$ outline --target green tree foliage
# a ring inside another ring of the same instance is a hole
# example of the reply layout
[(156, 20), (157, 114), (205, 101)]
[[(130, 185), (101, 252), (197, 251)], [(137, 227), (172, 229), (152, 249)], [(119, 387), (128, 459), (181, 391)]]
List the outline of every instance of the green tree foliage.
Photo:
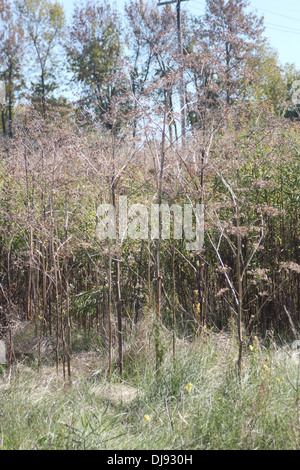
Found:
[(279, 60), (277, 51), (273, 49), (270, 45), (266, 45), (261, 48), (260, 55), (260, 60), (250, 59), (252, 65), (255, 69), (256, 77), (250, 85), (248, 91), (248, 96), (250, 100), (260, 101), (268, 104), (270, 108), (274, 113), (288, 117), (297, 117), (295, 105), (292, 101), (293, 92), (295, 91), (293, 85), (300, 77), (300, 73), (296, 69), (294, 64), (281, 65)]
[(124, 94), (125, 84), (122, 78), (122, 63), (124, 45), (122, 39), (122, 31), (120, 19), (118, 14), (106, 0), (102, 4), (88, 0), (85, 4), (75, 7), (69, 33), (69, 41), (66, 48), (69, 66), (73, 76), (73, 80), (79, 84), (82, 98), (80, 104), (89, 108), (91, 113), (97, 116), (103, 116), (111, 111), (113, 101)]
[(57, 49), (60, 41), (63, 37), (65, 32), (65, 16), (63, 8), (59, 2), (52, 3), (48, 0), (18, 0), (18, 7), (22, 17), (22, 21), (26, 35), (28, 54), (33, 59), (33, 68), (37, 75), (31, 83), (32, 89), (32, 101), (37, 104), (45, 118), (47, 101), (51, 98), (54, 91), (59, 87), (58, 74)]
[(13, 131), (12, 127), (13, 113), (13, 109), (17, 98), (22, 91), (24, 91), (23, 68), (22, 68), (24, 61), (23, 55), (24, 49), (24, 34), (21, 19), (16, 13), (14, 6), (6, 0), (1, 0), (0, 5), (0, 79), (5, 83), (6, 93), (6, 106), (2, 108), (2, 117), (1, 121), (3, 134), (8, 134), (11, 138)]

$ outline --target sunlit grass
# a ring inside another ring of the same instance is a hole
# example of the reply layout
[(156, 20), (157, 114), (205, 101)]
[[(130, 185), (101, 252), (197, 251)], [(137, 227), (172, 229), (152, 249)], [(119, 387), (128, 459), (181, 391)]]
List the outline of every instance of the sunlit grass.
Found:
[(94, 369), (83, 362), (78, 373), (74, 372), (71, 384), (64, 384), (61, 375), (56, 373), (55, 368), (45, 367), (39, 371), (23, 366), (14, 369), (11, 383), (8, 383), (5, 371), (1, 374), (0, 391), (0, 449), (151, 449), (300, 449), (300, 425), (299, 420), (298, 355), (291, 356), (289, 348), (265, 347), (258, 341), (245, 348), (243, 372), (241, 379), (236, 370), (236, 344), (230, 336), (208, 333), (192, 344), (181, 340), (177, 345), (177, 357), (174, 362), (170, 349), (166, 349), (161, 374), (156, 374), (152, 361), (131, 364), (124, 382), (120, 383), (118, 376), (114, 374), (111, 387), (95, 367), (97, 363), (93, 361)]

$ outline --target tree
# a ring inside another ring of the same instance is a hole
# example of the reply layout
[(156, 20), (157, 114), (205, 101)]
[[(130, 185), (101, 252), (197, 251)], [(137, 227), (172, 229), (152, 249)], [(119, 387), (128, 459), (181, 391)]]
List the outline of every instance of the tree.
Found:
[(123, 52), (122, 32), (120, 20), (117, 11), (112, 8), (107, 1), (100, 3), (87, 0), (85, 4), (75, 7), (69, 33), (69, 40), (66, 48), (69, 68), (73, 76), (73, 81), (78, 83), (81, 89), (82, 97), (81, 103), (89, 107), (91, 113), (102, 117), (111, 111), (113, 101), (124, 94), (125, 83), (122, 78), (121, 63)]
[(263, 18), (259, 18), (252, 12), (248, 13), (246, 10), (249, 5), (249, 0), (207, 0), (207, 6), (204, 20), (202, 36), (205, 37), (208, 49), (213, 50), (218, 57), (220, 66), (216, 74), (216, 80), (222, 90), (220, 91), (224, 100), (230, 105), (240, 98), (245, 89), (246, 84), (250, 82), (253, 76), (253, 70), (249, 65), (249, 58), (256, 56), (263, 41), (262, 35), (264, 30)]
[(176, 18), (174, 12), (169, 6), (159, 10), (156, 7), (156, 3), (152, 2), (146, 4), (141, 0), (131, 0), (125, 7), (126, 14), (129, 27), (129, 33), (128, 40), (132, 55), (133, 71), (135, 80), (133, 84), (137, 90), (142, 90), (144, 85), (151, 79), (166, 73), (167, 69), (171, 67), (172, 53), (174, 54), (177, 49), (174, 40), (176, 33)]
[(18, 0), (18, 6), (26, 34), (27, 46), (32, 52), (32, 58), (34, 61), (34, 69), (38, 68), (38, 75), (32, 83), (32, 101), (40, 105), (42, 115), (45, 117), (46, 113), (46, 105), (52, 94), (57, 89), (59, 85), (57, 81), (57, 49), (65, 31), (65, 16), (62, 5), (58, 2), (52, 3), (48, 0)]
[(285, 64), (284, 66), (279, 62), (278, 53), (270, 45), (266, 45), (261, 48), (260, 55), (260, 59), (258, 62), (255, 58), (251, 60), (251, 65), (255, 70), (256, 77), (250, 85), (247, 92), (249, 100), (258, 102), (260, 101), (268, 104), (272, 112), (276, 114), (288, 117), (297, 116), (295, 106), (292, 102), (293, 86), (294, 82), (300, 78), (300, 73), (296, 69), (294, 64)]
[[(160, 100), (163, 109), (168, 108), (167, 121), (169, 132), (169, 138), (172, 144), (174, 131), (176, 140), (178, 136), (177, 131), (176, 121), (174, 118), (174, 96), (178, 79), (175, 74), (178, 72), (178, 46), (176, 22), (176, 11), (169, 5), (165, 6), (161, 8), (157, 8), (156, 2), (152, 1), (144, 4), (143, 0), (132, 0), (126, 4), (125, 8), (129, 29), (128, 41), (131, 53), (131, 87), (134, 95), (142, 94), (146, 93), (156, 100)], [(187, 22), (187, 17), (183, 14), (183, 23)]]
[(19, 93), (22, 89), (24, 85), (22, 65), (23, 65), (24, 35), (20, 17), (19, 18), (13, 6), (6, 0), (1, 0), (0, 5), (0, 59), (1, 63), (0, 78), (5, 83), (7, 105), (2, 107), (2, 130), (4, 135), (8, 134), (11, 138), (13, 134), (12, 124), (13, 116), (13, 108)]

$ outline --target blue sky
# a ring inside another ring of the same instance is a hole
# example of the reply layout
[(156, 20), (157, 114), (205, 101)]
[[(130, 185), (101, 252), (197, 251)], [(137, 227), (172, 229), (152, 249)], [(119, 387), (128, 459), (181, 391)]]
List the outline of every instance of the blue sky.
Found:
[[(251, 0), (251, 5), (253, 10), (257, 10), (257, 14), (265, 17), (266, 35), (269, 39), (270, 43), (278, 52), (281, 63), (284, 64), (288, 62), (293, 63), (300, 69), (300, 52), (299, 48), (300, 38), (300, 4), (299, 0), (267, 0)], [(182, 2), (182, 8), (191, 12), (199, 15), (203, 14), (205, 6), (205, 0), (188, 0)], [(75, 0), (60, 0), (63, 4), (68, 15), (72, 12), (73, 6)], [(126, 0), (112, 0), (122, 14)]]

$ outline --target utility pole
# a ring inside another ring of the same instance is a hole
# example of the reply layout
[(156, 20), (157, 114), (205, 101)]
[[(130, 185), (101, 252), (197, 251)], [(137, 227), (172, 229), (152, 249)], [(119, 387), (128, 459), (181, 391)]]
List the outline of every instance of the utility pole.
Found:
[[(186, 104), (185, 89), (184, 74), (184, 70), (182, 65), (180, 65), (179, 91), (180, 97), (181, 122), (182, 144), (185, 145), (186, 135)], [(178, 47), (178, 53), (181, 57), (183, 54), (182, 36), (181, 23), (181, 10), (180, 6), (182, 1), (188, 1), (186, 0), (167, 0), (169, 1), (164, 1), (157, 4), (159, 6), (176, 3), (177, 17), (177, 25)]]

